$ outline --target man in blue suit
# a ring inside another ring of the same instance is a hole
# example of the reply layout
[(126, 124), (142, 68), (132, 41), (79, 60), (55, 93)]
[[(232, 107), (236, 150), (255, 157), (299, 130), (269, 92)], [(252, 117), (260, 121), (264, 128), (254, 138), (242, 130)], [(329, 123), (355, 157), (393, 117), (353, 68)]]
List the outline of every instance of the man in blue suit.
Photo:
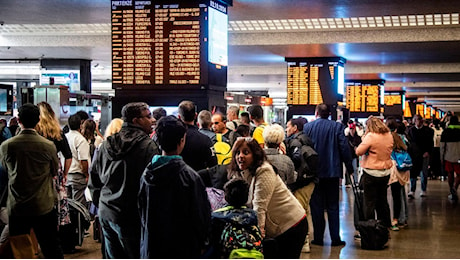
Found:
[(314, 142), (314, 148), (318, 154), (318, 173), (319, 181), (312, 195), (310, 204), (314, 230), (314, 240), (310, 243), (318, 245), (323, 245), (323, 241), (325, 228), (325, 222), (324, 211), (327, 211), (330, 236), (332, 241), (331, 246), (344, 246), (345, 242), (341, 240), (339, 233), (340, 226), (339, 221), (339, 182), (343, 175), (343, 170), (342, 166), (344, 162), (349, 174), (353, 174), (352, 159), (347, 140), (344, 134), (344, 127), (342, 124), (329, 120), (330, 111), (328, 105), (324, 104), (318, 104), (315, 113), (317, 119), (312, 122), (305, 124), (303, 132)]

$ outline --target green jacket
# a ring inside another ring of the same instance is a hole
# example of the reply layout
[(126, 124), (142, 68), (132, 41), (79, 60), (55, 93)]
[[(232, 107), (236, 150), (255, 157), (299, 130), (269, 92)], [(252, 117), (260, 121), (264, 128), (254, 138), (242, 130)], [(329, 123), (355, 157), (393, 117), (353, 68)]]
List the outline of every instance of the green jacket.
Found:
[(59, 165), (56, 148), (54, 143), (41, 136), (35, 130), (27, 129), (23, 129), (18, 135), (3, 142), (0, 148), (0, 158), (1, 162), (8, 174), (8, 194), (7, 207), (9, 216), (39, 216), (49, 213), (54, 207), (57, 197), (56, 191), (53, 187), (53, 177), (57, 174)]

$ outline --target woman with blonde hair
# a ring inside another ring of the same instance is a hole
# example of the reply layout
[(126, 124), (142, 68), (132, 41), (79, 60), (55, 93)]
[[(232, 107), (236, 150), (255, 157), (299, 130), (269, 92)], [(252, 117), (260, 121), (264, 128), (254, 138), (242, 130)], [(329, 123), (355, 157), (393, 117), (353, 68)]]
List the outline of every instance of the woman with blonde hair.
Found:
[(391, 222), (390, 211), (387, 199), (387, 187), (393, 166), (391, 155), (393, 148), (393, 137), (388, 127), (384, 124), (380, 118), (370, 116), (366, 123), (366, 130), (362, 138), (362, 142), (356, 149), (356, 156), (363, 156), (362, 164), (363, 172), (361, 179), (364, 190), (363, 202), (364, 206), (364, 219), (375, 219), (375, 212), (377, 212), (377, 219), (381, 220), (386, 227), (391, 227)]
[[(58, 225), (63, 226), (69, 224), (70, 220), (69, 208), (67, 200), (67, 194), (65, 186), (67, 180), (67, 176), (72, 160), (72, 154), (67, 139), (62, 131), (58, 120), (51, 106), (46, 102), (41, 102), (37, 104), (40, 112), (40, 120), (35, 128), (37, 133), (51, 141), (55, 144), (59, 158), (64, 158), (64, 167), (60, 166), (58, 170), (58, 175), (54, 177), (56, 190), (58, 195)], [(71, 243), (67, 246), (66, 241), (62, 241), (62, 246), (64, 253), (69, 252), (73, 250)]]
[(123, 120), (119, 118), (114, 118), (108, 125), (104, 133), (104, 140), (108, 138), (107, 137), (119, 132), (121, 129), (123, 122)]

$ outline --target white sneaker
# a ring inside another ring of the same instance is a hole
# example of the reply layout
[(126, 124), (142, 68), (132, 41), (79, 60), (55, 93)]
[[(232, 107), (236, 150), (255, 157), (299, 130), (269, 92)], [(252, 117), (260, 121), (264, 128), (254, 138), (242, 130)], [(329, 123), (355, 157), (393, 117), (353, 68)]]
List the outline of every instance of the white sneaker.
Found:
[(420, 197), (426, 197), (427, 196), (425, 191), (423, 191), (420, 193)]
[(300, 252), (305, 253), (310, 253), (310, 247), (308, 241), (307, 244), (306, 242), (302, 248), (302, 251)]
[(408, 193), (408, 197), (411, 199), (414, 199), (414, 191), (413, 193), (412, 191)]

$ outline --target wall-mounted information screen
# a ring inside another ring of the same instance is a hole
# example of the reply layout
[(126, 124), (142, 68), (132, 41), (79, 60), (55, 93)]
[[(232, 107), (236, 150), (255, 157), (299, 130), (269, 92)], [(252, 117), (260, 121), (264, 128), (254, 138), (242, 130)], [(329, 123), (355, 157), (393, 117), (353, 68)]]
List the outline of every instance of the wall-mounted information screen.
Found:
[(423, 119), (425, 116), (425, 112), (426, 104), (424, 103), (419, 103), (417, 104), (416, 105), (416, 114), (421, 116)]
[(343, 86), (344, 72), (343, 68), (345, 61), (343, 58), (336, 57), (338, 58), (288, 58), (284, 59), (288, 62), (287, 81), (287, 104), (292, 105), (316, 105), (322, 103), (333, 104), (342, 99), (343, 91)]
[(378, 113), (380, 105), (380, 90), (381, 86), (377, 84), (370, 84), (354, 82), (346, 82), (346, 108), (351, 112), (367, 112)]
[(203, 72), (202, 61), (202, 44), (205, 38), (203, 26), (207, 10), (207, 6), (194, 1), (177, 4), (157, 4), (153, 1), (117, 1), (111, 0), (112, 36), (112, 76), (113, 88), (141, 88), (151, 86), (197, 85), (206, 83), (201, 81)]
[(392, 106), (396, 104), (402, 104), (402, 96), (399, 94), (394, 95), (392, 94), (385, 94), (384, 99), (384, 104), (388, 106)]
[(208, 43), (208, 61), (211, 63), (223, 66), (228, 66), (228, 18), (226, 12), (227, 9), (223, 6), (210, 0), (210, 6), (208, 9), (208, 34), (209, 38)]

